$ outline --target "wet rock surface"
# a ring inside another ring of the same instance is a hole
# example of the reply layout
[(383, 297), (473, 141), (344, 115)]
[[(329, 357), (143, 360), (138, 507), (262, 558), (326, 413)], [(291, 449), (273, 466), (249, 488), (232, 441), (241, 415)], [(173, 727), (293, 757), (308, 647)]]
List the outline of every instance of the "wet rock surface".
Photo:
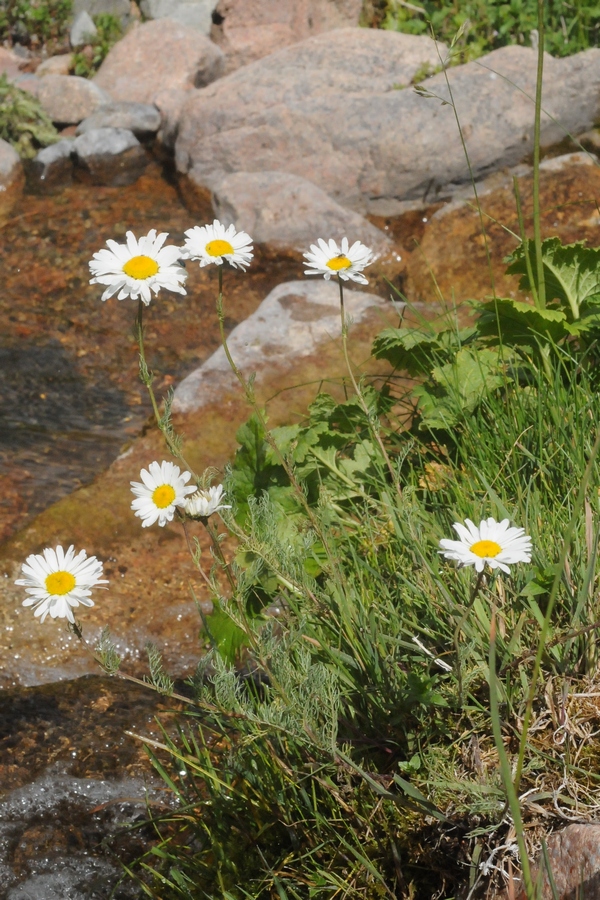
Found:
[(39, 151), (29, 167), (29, 176), (39, 190), (52, 190), (70, 184), (73, 176), (73, 139), (64, 139)]
[(388, 236), (359, 214), (341, 206), (310, 181), (295, 175), (279, 172), (248, 173), (242, 172), (225, 177), (213, 192), (213, 208), (218, 219), (226, 224), (234, 224), (237, 230), (243, 230), (252, 235), (255, 242), (265, 244), (273, 248), (302, 254), (319, 237), (338, 240), (351, 234), (351, 241), (360, 240), (378, 254), (391, 253), (391, 242)]
[(55, 686), (3, 692), (0, 696), (0, 896), (9, 900), (66, 900), (127, 900), (141, 896), (138, 888), (130, 882), (117, 888), (122, 872), (120, 861), (132, 860), (146, 850), (153, 836), (143, 824), (149, 805), (155, 813), (173, 802), (149, 766), (142, 743), (124, 733), (128, 730), (158, 739), (161, 735), (153, 717), (158, 713), (168, 728), (178, 704), (142, 687), (113, 678), (95, 676), (62, 683), (58, 691)]
[(84, 131), (74, 142), (73, 150), (76, 166), (76, 177), (95, 185), (124, 186), (135, 183), (143, 173), (149, 162), (149, 157), (133, 132), (123, 128), (99, 127)]
[(0, 139), (0, 228), (4, 225), (22, 194), (25, 182), (23, 167), (18, 154), (8, 142)]
[(110, 51), (92, 82), (109, 93), (114, 100), (144, 103), (153, 103), (156, 94), (162, 91), (176, 89), (191, 90), (208, 84), (223, 72), (224, 58), (222, 51), (206, 37), (199, 32), (167, 19), (160, 19), (135, 26)]

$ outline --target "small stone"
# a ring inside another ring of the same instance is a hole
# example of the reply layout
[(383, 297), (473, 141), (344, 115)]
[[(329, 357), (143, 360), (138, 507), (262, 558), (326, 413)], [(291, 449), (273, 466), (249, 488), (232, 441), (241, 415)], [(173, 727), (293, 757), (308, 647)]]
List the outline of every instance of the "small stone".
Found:
[(0, 75), (5, 74), (10, 82), (22, 75), (23, 74), (19, 67), (22, 61), (15, 53), (1, 46), (0, 47)]
[(600, 129), (593, 129), (582, 134), (577, 137), (577, 146), (581, 145), (584, 149), (593, 153), (600, 154)]
[(346, 236), (351, 243), (358, 239), (379, 255), (389, 252), (392, 244), (386, 235), (358, 213), (344, 208), (313, 183), (296, 175), (280, 172), (247, 173), (241, 172), (227, 176), (213, 193), (213, 205), (216, 217), (226, 225), (234, 224), (236, 229), (248, 232), (255, 242), (278, 250), (304, 252), (319, 238), (338, 240)]
[(159, 92), (174, 89), (188, 90), (208, 84), (223, 72), (224, 58), (222, 51), (205, 36), (168, 19), (162, 19), (135, 26), (111, 49), (94, 79), (94, 83), (108, 92), (116, 100), (152, 103)]
[(74, 0), (73, 5), (73, 13), (74, 17), (78, 16), (80, 12), (85, 11), (91, 16), (96, 16), (102, 14), (109, 14), (114, 16), (125, 23), (129, 17), (130, 4), (129, 0)]
[(35, 92), (42, 106), (53, 122), (66, 125), (78, 123), (89, 116), (98, 108), (111, 100), (110, 96), (97, 85), (87, 79), (78, 76), (48, 75), (38, 80)]
[(142, 12), (147, 19), (169, 19), (189, 28), (194, 28), (209, 37), (212, 26), (212, 14), (218, 0), (142, 0), (140, 7)]
[(0, 228), (5, 224), (13, 208), (22, 194), (25, 181), (22, 163), (17, 153), (9, 143), (0, 138)]
[(149, 161), (144, 149), (131, 131), (117, 128), (97, 128), (77, 137), (74, 143), (74, 150), (76, 157), (76, 167), (75, 174), (78, 179), (94, 184), (112, 186), (122, 186), (134, 183), (143, 173)]
[(79, 124), (77, 128), (77, 134), (80, 135), (97, 128), (119, 128), (131, 131), (138, 137), (146, 137), (157, 132), (161, 124), (161, 115), (156, 106), (149, 104), (121, 101), (107, 104), (101, 107), (94, 113)]
[(68, 76), (73, 64), (73, 54), (62, 54), (48, 58), (41, 63), (36, 70), (35, 74), (39, 77), (43, 77), (49, 75), (57, 75)]
[(70, 30), (69, 36), (71, 47), (76, 48), (80, 47), (90, 42), (98, 33), (97, 28), (89, 13), (84, 8), (76, 17)]
[(74, 140), (64, 139), (41, 150), (32, 161), (30, 168), (30, 177), (38, 188), (45, 192), (58, 188), (71, 183), (73, 174), (73, 165), (72, 156), (74, 144)]

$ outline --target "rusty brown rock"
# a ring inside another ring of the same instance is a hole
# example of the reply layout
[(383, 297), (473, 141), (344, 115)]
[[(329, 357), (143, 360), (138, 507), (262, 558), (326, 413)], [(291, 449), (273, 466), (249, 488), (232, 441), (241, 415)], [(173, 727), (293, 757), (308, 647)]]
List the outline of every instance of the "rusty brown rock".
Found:
[(362, 0), (220, 0), (215, 11), (220, 24), (212, 32), (213, 39), (220, 45), (227, 57), (227, 70), (231, 71), (289, 45), (325, 31), (340, 27), (358, 26), (363, 4)]
[(176, 89), (191, 90), (208, 84), (221, 74), (224, 64), (223, 52), (201, 33), (168, 19), (158, 19), (134, 27), (110, 51), (94, 79), (94, 84), (108, 92), (114, 100), (152, 103), (159, 92)]

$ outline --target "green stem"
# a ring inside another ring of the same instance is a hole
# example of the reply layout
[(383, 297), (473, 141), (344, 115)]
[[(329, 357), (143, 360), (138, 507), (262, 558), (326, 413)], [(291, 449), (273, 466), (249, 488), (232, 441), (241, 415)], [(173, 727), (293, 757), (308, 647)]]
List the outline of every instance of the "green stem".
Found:
[(498, 700), (498, 689), (496, 673), (496, 614), (494, 609), (492, 616), (490, 636), (489, 665), (490, 712), (491, 716), (493, 733), (500, 764), (501, 773), (507, 796), (508, 803), (512, 817), (521, 860), (521, 865), (526, 896), (530, 900), (534, 900), (535, 896), (528, 856), (524, 838), (524, 831), (518, 795), (518, 787), (513, 783), (511, 768), (502, 737), (501, 723)]
[(540, 199), (539, 197), (541, 121), (544, 51), (544, 0), (538, 0), (537, 6), (538, 12), (538, 53), (535, 104), (534, 138), (533, 175), (533, 218), (535, 251), (537, 274), (537, 307), (543, 310), (546, 306), (546, 297), (542, 250)]
[(367, 419), (370, 431), (372, 436), (378, 444), (390, 474), (392, 482), (396, 489), (398, 494), (402, 494), (398, 476), (394, 471), (391, 461), (383, 443), (381, 436), (373, 421), (371, 414), (361, 391), (355, 379), (348, 354), (347, 341), (348, 330), (346, 321), (344, 299), (343, 282), (338, 274), (338, 279), (340, 298), (341, 332), (343, 353), (346, 366), (353, 388)]
[(524, 252), (528, 280), (530, 284), (535, 307), (540, 308), (537, 288), (534, 277), (529, 250), (529, 242), (526, 236), (525, 224), (522, 210), (520, 193), (517, 176), (513, 176), (513, 184), (520, 234)]
[(138, 309), (135, 326), (135, 330), (139, 351), (139, 361), (140, 379), (148, 391), (157, 425), (164, 438), (170, 453), (179, 460), (192, 475), (198, 483), (198, 477), (181, 452), (176, 440), (172, 437), (170, 426), (161, 415), (152, 385), (153, 375), (148, 368), (145, 353), (143, 334), (143, 314), (144, 304), (140, 298), (138, 305)]
[(468, 604), (455, 629), (454, 634), (454, 646), (456, 658), (456, 669), (458, 689), (459, 708), (462, 708), (463, 702), (463, 693), (462, 670), (460, 656), (460, 634), (469, 614), (478, 595), (484, 578), (484, 570), (479, 573)]

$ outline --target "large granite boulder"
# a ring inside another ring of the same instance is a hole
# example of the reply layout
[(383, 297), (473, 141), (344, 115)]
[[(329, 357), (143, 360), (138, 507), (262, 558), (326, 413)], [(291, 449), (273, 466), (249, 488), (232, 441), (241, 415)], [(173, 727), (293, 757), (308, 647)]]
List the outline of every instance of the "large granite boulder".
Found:
[(22, 164), (18, 154), (8, 142), (0, 139), (0, 228), (4, 225), (17, 201), (20, 197), (23, 191), (25, 179)]
[[(218, 24), (212, 31), (212, 36), (226, 54), (228, 71), (238, 68), (284, 47), (303, 40), (313, 35), (336, 28), (358, 25), (364, 0), (219, 0), (213, 17)], [(154, 0), (154, 2), (170, 2), (170, 0)]]
[[(400, 211), (403, 200), (420, 198), (450, 184), (469, 180), (469, 172), (443, 72), (427, 80), (423, 88), (442, 99), (405, 90), (421, 65), (439, 62), (434, 43), (427, 38), (365, 29), (341, 29), (286, 48), (233, 73), (189, 98), (182, 111), (176, 148), (177, 167), (197, 185), (213, 189), (227, 173), (239, 171), (286, 171), (312, 180), (337, 201), (354, 209), (388, 215)], [(536, 76), (536, 55), (531, 48), (512, 46), (497, 50), (478, 61), (449, 69), (447, 74), (473, 169), (477, 177), (519, 161), (531, 153), (533, 140), (533, 100)], [(563, 138), (565, 132), (580, 133), (591, 127), (597, 117), (600, 92), (600, 49), (594, 48), (568, 58), (545, 60), (542, 146), (550, 146)]]
[(153, 104), (147, 104), (121, 101), (107, 104), (101, 107), (94, 113), (79, 124), (76, 133), (81, 134), (97, 128), (118, 128), (130, 130), (138, 137), (149, 137), (157, 132), (161, 124), (161, 114)]
[(109, 93), (114, 100), (144, 103), (152, 103), (159, 92), (176, 89), (189, 90), (207, 85), (222, 73), (224, 65), (224, 57), (222, 51), (200, 32), (168, 19), (158, 19), (134, 27), (111, 49), (94, 79), (95, 84)]
[(343, 207), (329, 197), (321, 188), (298, 176), (280, 172), (248, 173), (242, 172), (227, 176), (213, 193), (213, 205), (216, 217), (226, 224), (234, 224), (237, 230), (242, 230), (252, 235), (254, 242), (278, 250), (303, 253), (319, 237), (338, 240), (345, 236), (352, 242), (359, 239), (379, 255), (389, 253), (391, 249), (391, 242), (386, 234), (359, 214)]

